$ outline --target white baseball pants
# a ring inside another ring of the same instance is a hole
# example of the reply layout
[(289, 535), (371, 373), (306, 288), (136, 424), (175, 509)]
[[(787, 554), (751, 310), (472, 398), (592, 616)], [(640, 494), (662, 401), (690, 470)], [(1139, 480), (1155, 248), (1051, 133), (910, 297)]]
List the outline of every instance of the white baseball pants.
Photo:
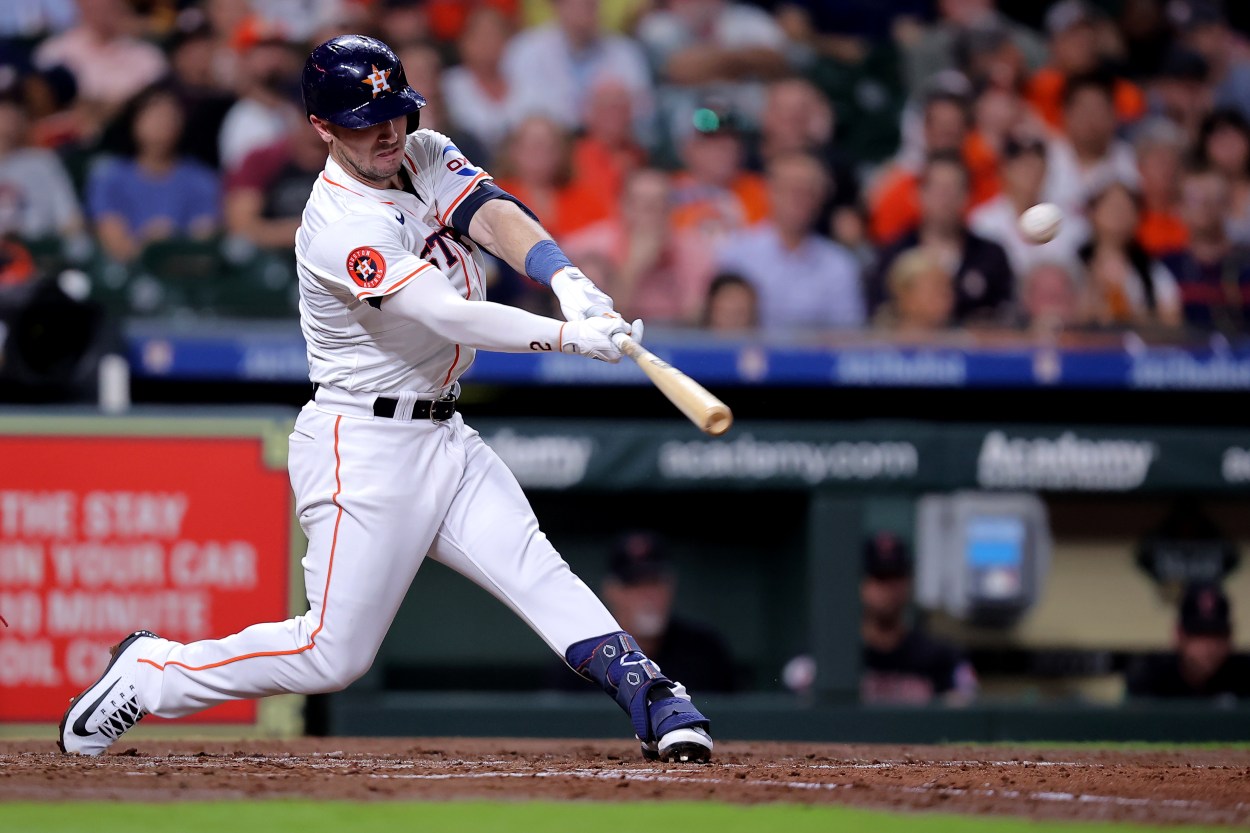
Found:
[(326, 406), (325, 389), (301, 411), (290, 439), (289, 467), (300, 523), (310, 542), (303, 563), (309, 606), (307, 614), (279, 623), (255, 625), (227, 638), (184, 644), (161, 640), (139, 660), (138, 702), (160, 717), (180, 717), (223, 702), (282, 693), (317, 693), (340, 690), (367, 672), (425, 555), (463, 574), (509, 606), (561, 656), (575, 642), (621, 629), (593, 592), (570, 569), (546, 538), (515, 478), (500, 459), (458, 415), (444, 423), (373, 417), (368, 399), (334, 391), (339, 400)]

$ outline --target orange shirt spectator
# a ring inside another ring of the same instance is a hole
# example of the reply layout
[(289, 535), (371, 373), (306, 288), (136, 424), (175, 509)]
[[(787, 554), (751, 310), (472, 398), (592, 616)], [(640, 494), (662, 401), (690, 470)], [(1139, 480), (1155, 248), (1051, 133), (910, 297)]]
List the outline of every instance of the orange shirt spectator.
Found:
[(608, 217), (611, 213), (611, 206), (597, 189), (576, 182), (547, 190), (535, 189), (516, 179), (505, 178), (496, 180), (497, 186), (513, 195), (533, 211), (540, 219), (544, 228), (558, 241), (569, 234)]
[(518, 0), (426, 0), (424, 7), (430, 34), (437, 41), (447, 43), (456, 41), (461, 35), (469, 17), (478, 7), (492, 7), (504, 14), (509, 21), (517, 21), (519, 6)]
[(671, 219), (676, 228), (698, 230), (710, 245), (717, 245), (721, 239), (737, 230), (764, 220), (768, 216), (770, 202), (764, 177), (746, 170), (744, 141), (736, 114), (703, 109), (696, 113), (692, 129), (681, 144), (683, 170), (674, 176), (672, 198), (674, 208)]
[(723, 191), (705, 188), (690, 174), (682, 173), (675, 176), (676, 207), (671, 217), (676, 228), (694, 228), (703, 230), (726, 231), (755, 224), (766, 218), (769, 213), (767, 186), (763, 176), (750, 172), (742, 172), (736, 176), (728, 188)]
[(625, 180), (634, 171), (646, 165), (647, 151), (634, 139), (633, 128), (632, 94), (627, 85), (612, 76), (605, 76), (593, 85), (582, 119), (586, 133), (574, 143), (572, 163), (574, 180), (601, 189), (610, 203), (615, 204), (620, 200)]
[[(1026, 98), (1037, 113), (1049, 126), (1057, 130), (1063, 130), (1064, 95), (1068, 76), (1053, 67), (1045, 67), (1036, 72), (1027, 85)], [(1145, 115), (1147, 102), (1144, 93), (1136, 84), (1124, 79), (1115, 79), (1113, 93), (1114, 106), (1117, 118), (1121, 123), (1134, 121)]]
[(1187, 250), (1189, 242), (1189, 232), (1183, 220), (1175, 213), (1144, 209), (1136, 236), (1138, 243), (1154, 258)]
[[(919, 191), (920, 173), (900, 164), (886, 172), (873, 190), (869, 200), (870, 228), (874, 240), (881, 245), (891, 244), (917, 227), (921, 214)], [(997, 154), (979, 134), (971, 133), (963, 141), (961, 154), (970, 176), (970, 199), (966, 213), (997, 195), (1000, 190)]]
[(597, 187), (572, 178), (571, 141), (566, 130), (548, 117), (535, 115), (521, 121), (506, 140), (497, 169), (496, 185), (513, 195), (531, 209), (555, 239), (609, 216), (612, 210), (610, 199)]

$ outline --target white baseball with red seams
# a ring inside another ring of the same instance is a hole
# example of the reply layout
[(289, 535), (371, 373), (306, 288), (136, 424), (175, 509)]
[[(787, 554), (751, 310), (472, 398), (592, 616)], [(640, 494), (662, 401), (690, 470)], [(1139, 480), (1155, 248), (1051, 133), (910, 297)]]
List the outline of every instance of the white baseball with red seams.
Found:
[[(308, 347), (311, 380), (322, 386), (301, 412), (291, 436), (289, 466), (300, 523), (310, 542), (303, 563), (310, 611), (286, 622), (255, 625), (229, 637), (186, 644), (146, 639), (134, 676), (141, 705), (162, 718), (186, 715), (218, 703), (285, 692), (314, 693), (340, 689), (367, 671), (422, 561), (427, 555), (462, 573), (508, 605), (562, 657), (573, 643), (621, 629), (592, 591), (574, 575), (543, 534), (513, 474), (458, 414), (444, 423), (410, 418), (415, 401), (441, 398), (471, 364), (475, 350), (449, 341), (415, 322), (381, 314), (366, 302), (441, 272), (463, 298), (484, 301), (484, 259), (478, 246), (449, 227), (453, 211), (488, 174), (470, 164), (444, 135), (420, 129), (406, 138), (404, 164), (416, 192), (372, 188), (347, 175), (332, 158), (313, 189), (297, 238), (301, 323)], [(373, 402), (380, 394), (399, 401), (395, 419), (374, 417)]]

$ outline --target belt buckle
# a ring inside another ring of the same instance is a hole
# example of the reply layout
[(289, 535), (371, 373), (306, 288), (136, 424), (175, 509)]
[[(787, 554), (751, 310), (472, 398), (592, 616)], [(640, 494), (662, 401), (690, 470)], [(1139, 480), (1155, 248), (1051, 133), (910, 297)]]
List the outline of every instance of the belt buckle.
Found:
[[(454, 415), (455, 411), (454, 405), (456, 398), (449, 394), (441, 398), (430, 402), (429, 418), (432, 423), (436, 425), (441, 424), (449, 420)], [(441, 419), (435, 416), (437, 403), (447, 402), (452, 404), (452, 412), (451, 416)]]

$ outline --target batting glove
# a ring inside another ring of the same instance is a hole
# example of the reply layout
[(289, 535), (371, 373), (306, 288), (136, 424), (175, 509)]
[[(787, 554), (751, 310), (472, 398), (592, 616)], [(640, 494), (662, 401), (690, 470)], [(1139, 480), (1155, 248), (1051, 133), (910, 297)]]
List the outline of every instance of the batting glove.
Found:
[[(574, 353), (615, 364), (621, 359), (622, 353), (620, 349), (612, 340), (618, 334), (630, 335), (633, 331), (633, 327), (618, 316), (601, 315), (564, 324), (561, 329), (560, 348), (562, 352)], [(642, 321), (634, 322), (640, 325)]]
[(560, 304), (562, 313), (568, 322), (578, 321), (594, 316), (592, 309), (598, 307), (613, 309), (614, 301), (578, 269), (570, 266), (558, 270), (551, 279), (551, 287)]

